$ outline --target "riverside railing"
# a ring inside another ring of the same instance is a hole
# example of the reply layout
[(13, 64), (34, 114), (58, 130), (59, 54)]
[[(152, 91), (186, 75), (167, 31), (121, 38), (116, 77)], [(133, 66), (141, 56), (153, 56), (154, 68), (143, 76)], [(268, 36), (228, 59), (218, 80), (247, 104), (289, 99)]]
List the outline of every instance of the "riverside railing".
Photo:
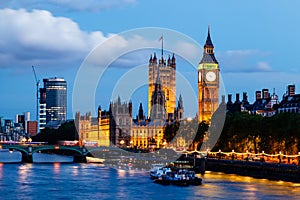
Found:
[(244, 152), (236, 152), (233, 150), (230, 152), (224, 152), (220, 150), (216, 152), (212, 152), (208, 150), (206, 151), (199, 151), (196, 150), (192, 151), (177, 151), (178, 153), (187, 154), (185, 155), (192, 154), (197, 154), (197, 157), (205, 157), (219, 159), (225, 159), (250, 161), (265, 162), (276, 163), (291, 164), (300, 165), (300, 152), (298, 152), (298, 154), (293, 155), (289, 155), (283, 154), (282, 154), (281, 150), (279, 153), (275, 154), (270, 154), (266, 153), (263, 151), (259, 153), (253, 153), (248, 151)]

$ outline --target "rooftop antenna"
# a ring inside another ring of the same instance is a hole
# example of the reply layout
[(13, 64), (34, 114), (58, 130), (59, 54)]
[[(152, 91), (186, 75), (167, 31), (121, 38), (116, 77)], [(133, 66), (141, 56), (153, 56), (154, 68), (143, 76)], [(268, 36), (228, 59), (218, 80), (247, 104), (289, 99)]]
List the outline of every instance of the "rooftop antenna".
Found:
[(33, 71), (35, 79), (36, 89), (36, 119), (38, 122), (39, 111), (38, 113), (39, 109), (39, 96), (38, 94), (39, 90), (40, 80), (38, 80), (36, 74), (34, 66), (32, 66)]

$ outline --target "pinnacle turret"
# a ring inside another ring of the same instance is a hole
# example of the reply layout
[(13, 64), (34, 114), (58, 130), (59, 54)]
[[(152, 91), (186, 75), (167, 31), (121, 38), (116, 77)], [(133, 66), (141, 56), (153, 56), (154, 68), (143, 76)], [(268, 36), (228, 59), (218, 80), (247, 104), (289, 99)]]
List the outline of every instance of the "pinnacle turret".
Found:
[(214, 46), (211, 39), (210, 32), (210, 25), (208, 28), (208, 33), (205, 45), (203, 46), (205, 47), (209, 47), (213, 48)]

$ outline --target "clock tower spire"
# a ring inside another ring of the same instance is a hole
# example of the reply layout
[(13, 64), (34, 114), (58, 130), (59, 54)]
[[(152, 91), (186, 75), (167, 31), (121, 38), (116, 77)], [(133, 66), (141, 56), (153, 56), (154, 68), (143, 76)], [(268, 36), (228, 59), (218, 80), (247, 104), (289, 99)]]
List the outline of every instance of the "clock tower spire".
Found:
[(220, 71), (218, 62), (214, 54), (214, 46), (211, 39), (210, 32), (210, 27), (208, 27), (208, 33), (204, 47), (203, 55), (198, 67), (198, 121), (201, 122), (203, 121), (210, 122), (211, 118), (213, 114), (217, 109), (219, 104), (219, 75)]

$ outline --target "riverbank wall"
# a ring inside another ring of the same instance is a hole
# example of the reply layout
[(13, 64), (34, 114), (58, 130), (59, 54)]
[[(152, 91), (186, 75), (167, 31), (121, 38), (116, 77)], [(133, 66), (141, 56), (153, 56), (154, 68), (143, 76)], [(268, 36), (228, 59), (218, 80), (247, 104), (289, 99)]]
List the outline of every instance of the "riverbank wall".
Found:
[(279, 180), (291, 182), (300, 183), (300, 165), (282, 164), (275, 163), (259, 162), (246, 161), (236, 160), (224, 160), (220, 159), (207, 158), (205, 162), (205, 171), (224, 172), (224, 173), (241, 175), (244, 176), (248, 176), (256, 178), (266, 179), (273, 180)]

